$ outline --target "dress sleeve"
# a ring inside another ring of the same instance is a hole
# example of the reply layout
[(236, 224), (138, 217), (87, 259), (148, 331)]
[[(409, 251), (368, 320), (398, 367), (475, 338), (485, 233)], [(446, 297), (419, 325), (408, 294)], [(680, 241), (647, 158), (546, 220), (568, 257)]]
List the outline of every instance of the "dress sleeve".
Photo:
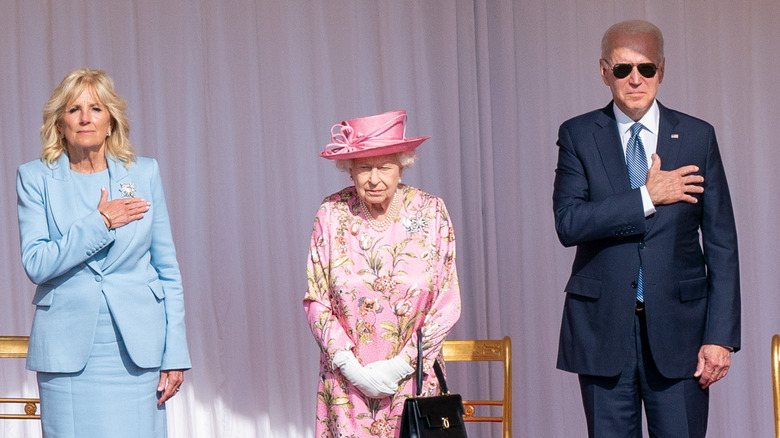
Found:
[(331, 300), (332, 290), (330, 280), (330, 270), (350, 261), (346, 255), (332, 260), (330, 221), (335, 220), (330, 203), (326, 200), (319, 208), (314, 220), (307, 263), (307, 291), (303, 301), (304, 311), (312, 333), (321, 350), (331, 358), (336, 351), (352, 349), (355, 345), (338, 318), (338, 308)]

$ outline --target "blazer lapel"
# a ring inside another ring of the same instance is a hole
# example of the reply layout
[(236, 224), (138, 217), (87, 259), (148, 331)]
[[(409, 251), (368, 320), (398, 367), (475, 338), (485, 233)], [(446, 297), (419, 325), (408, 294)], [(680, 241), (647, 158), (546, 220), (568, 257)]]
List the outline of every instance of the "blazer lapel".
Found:
[(65, 234), (76, 219), (72, 206), (75, 202), (75, 198), (74, 187), (70, 180), (70, 175), (69, 160), (66, 154), (62, 154), (59, 160), (51, 171), (51, 181), (48, 185), (48, 201), (51, 211), (52, 218), (55, 224), (60, 236)]
[(676, 128), (679, 122), (672, 112), (659, 103), (659, 110), (660, 114), (658, 138), (657, 143), (657, 153), (661, 159), (662, 169), (667, 171), (675, 169), (680, 166), (678, 163), (680, 149), (683, 139), (683, 133), (677, 132)]
[(594, 131), (593, 135), (609, 181), (614, 193), (626, 191), (630, 184), (621, 142), (617, 129), (612, 103), (612, 102), (603, 109), (596, 121), (597, 127)]
[[(115, 234), (115, 240), (112, 246), (109, 250), (106, 258), (103, 264), (104, 269), (108, 269), (124, 252), (133, 240), (137, 225), (137, 221), (132, 221), (125, 225), (114, 230)], [(108, 157), (107, 160), (110, 179), (110, 187), (108, 187), (108, 201), (119, 199), (123, 197), (121, 190), (122, 184), (127, 183), (133, 183), (129, 179), (130, 173), (123, 163)]]
[[(665, 171), (669, 171), (680, 167), (678, 163), (682, 134), (676, 131), (676, 127), (679, 122), (672, 112), (659, 103), (659, 128), (657, 138), (656, 152), (661, 159), (661, 169)], [(657, 209), (655, 213), (646, 219), (646, 232), (649, 232), (657, 222), (659, 215), (663, 213)]]
[[(48, 200), (51, 210), (51, 214), (57, 230), (60, 236), (64, 235), (70, 227), (78, 218), (75, 214), (75, 209), (71, 207), (76, 203), (76, 198), (78, 195), (75, 191), (71, 179), (69, 158), (66, 154), (62, 154), (56, 165), (51, 172), (51, 181), (48, 187)], [(96, 273), (101, 273), (102, 271), (100, 266), (93, 257), (84, 262)]]

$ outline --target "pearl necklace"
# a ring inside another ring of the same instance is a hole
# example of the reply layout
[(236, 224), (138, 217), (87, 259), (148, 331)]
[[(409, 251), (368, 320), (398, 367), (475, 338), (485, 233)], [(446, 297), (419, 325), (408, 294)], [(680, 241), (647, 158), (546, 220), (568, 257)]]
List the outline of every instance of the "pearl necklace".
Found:
[(398, 202), (397, 189), (393, 195), (389, 208), (384, 219), (380, 222), (376, 221), (371, 214), (367, 206), (363, 200), (359, 198), (360, 207), (362, 212), (366, 218), (370, 227), (377, 231), (382, 232), (389, 228), (389, 227), (396, 218), (398, 207)]

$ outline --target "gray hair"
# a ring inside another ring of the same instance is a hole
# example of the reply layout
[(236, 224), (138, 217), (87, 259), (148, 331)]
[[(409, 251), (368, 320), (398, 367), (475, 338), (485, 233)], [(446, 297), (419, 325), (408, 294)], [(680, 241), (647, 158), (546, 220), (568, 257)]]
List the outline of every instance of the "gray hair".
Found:
[[(396, 153), (396, 155), (400, 163), (402, 170), (410, 167), (416, 162), (417, 158), (415, 151), (405, 151)], [(348, 173), (351, 169), (353, 165), (353, 159), (336, 159), (335, 162), (336, 167), (340, 170)]]
[(613, 24), (604, 34), (601, 43), (601, 51), (602, 58), (607, 58), (610, 44), (615, 37), (619, 35), (650, 35), (654, 37), (657, 43), (659, 59), (656, 61), (660, 64), (664, 59), (664, 42), (661, 30), (656, 26), (648, 21), (640, 20), (629, 20)]

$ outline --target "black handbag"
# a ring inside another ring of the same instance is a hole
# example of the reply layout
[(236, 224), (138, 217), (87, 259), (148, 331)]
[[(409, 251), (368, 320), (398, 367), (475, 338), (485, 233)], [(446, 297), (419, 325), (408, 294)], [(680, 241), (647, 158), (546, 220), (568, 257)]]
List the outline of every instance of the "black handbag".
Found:
[(429, 397), (422, 397), (423, 368), (422, 339), (422, 331), (418, 328), (418, 355), (416, 375), (416, 391), (415, 396), (407, 398), (404, 404), (401, 423), (400, 438), (468, 438), (463, 420), (464, 410), (461, 396), (457, 394), (450, 394), (438, 360), (434, 362), (434, 370), (440, 385), (442, 395)]

